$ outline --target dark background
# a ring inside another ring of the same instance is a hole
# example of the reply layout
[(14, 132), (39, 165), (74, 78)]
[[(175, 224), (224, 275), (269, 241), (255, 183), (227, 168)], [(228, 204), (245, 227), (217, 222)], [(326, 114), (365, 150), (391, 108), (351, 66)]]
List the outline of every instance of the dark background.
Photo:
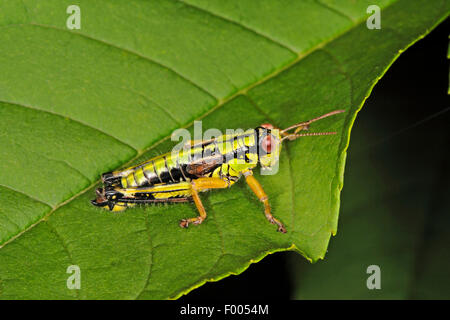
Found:
[[(449, 27), (447, 20), (401, 55), (377, 84), (355, 121), (349, 147), (342, 193), (339, 226), (337, 235), (331, 238), (328, 252), (324, 260), (311, 265), (297, 253), (286, 252), (269, 255), (260, 262), (252, 265), (240, 276), (230, 276), (218, 282), (208, 283), (181, 298), (182, 302), (223, 299), (257, 300), (312, 299), (369, 299), (373, 298), (396, 299), (450, 299), (450, 278), (447, 273), (450, 268), (450, 168), (449, 164), (450, 128), (449, 98), (447, 94), (449, 86), (449, 63), (447, 59)], [(382, 290), (368, 290), (366, 286), (366, 267), (371, 264), (379, 264), (382, 271)]]

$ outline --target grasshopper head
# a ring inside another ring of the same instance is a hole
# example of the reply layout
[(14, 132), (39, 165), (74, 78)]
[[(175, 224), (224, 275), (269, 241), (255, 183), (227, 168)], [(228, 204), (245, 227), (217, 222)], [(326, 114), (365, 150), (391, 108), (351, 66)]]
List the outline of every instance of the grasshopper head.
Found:
[(305, 131), (309, 130), (309, 125), (314, 122), (346, 111), (344, 110), (336, 110), (310, 120), (293, 125), (283, 130), (281, 130), (268, 123), (263, 124), (256, 129), (258, 134), (258, 159), (263, 169), (267, 169), (274, 172), (274, 169), (278, 163), (279, 157), (281, 150), (282, 142), (287, 139), (291, 141), (300, 137), (330, 135), (336, 134), (336, 132), (325, 132), (299, 133), (303, 130)]
[(260, 165), (265, 169), (269, 169), (274, 166), (278, 163), (279, 157), (281, 150), (281, 145), (280, 130), (272, 125), (267, 123), (257, 128), (258, 136), (258, 157)]

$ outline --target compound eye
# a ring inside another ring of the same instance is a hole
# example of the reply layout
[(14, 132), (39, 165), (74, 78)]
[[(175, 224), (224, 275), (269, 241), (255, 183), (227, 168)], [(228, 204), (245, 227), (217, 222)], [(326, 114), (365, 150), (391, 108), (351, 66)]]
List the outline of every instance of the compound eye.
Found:
[(272, 124), (268, 123), (265, 123), (261, 125), (262, 128), (269, 129), (274, 129), (274, 126)]
[(271, 153), (272, 149), (272, 147), (274, 144), (273, 138), (269, 135), (265, 137), (264, 137), (262, 142), (261, 145), (262, 149), (267, 153)]

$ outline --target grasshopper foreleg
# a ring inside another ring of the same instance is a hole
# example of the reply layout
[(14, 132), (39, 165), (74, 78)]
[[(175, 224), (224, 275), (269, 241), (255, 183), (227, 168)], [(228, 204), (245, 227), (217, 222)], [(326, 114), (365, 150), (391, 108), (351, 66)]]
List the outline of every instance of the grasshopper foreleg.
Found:
[(258, 198), (264, 205), (264, 212), (267, 219), (270, 223), (278, 225), (278, 231), (286, 233), (286, 229), (282, 223), (271, 214), (271, 210), (267, 195), (264, 191), (260, 183), (255, 179), (251, 170), (243, 172), (247, 183), (252, 190)]

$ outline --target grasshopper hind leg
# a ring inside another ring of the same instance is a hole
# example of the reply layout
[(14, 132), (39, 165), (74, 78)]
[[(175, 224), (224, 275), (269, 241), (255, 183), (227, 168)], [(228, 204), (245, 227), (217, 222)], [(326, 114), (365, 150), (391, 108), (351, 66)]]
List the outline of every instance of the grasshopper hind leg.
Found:
[(122, 211), (129, 207), (133, 207), (137, 205), (172, 203), (188, 202), (192, 200), (190, 194), (190, 183), (177, 183), (179, 184), (132, 188), (114, 188), (107, 186), (96, 190), (96, 199), (92, 200), (91, 203), (96, 206), (113, 211)]

